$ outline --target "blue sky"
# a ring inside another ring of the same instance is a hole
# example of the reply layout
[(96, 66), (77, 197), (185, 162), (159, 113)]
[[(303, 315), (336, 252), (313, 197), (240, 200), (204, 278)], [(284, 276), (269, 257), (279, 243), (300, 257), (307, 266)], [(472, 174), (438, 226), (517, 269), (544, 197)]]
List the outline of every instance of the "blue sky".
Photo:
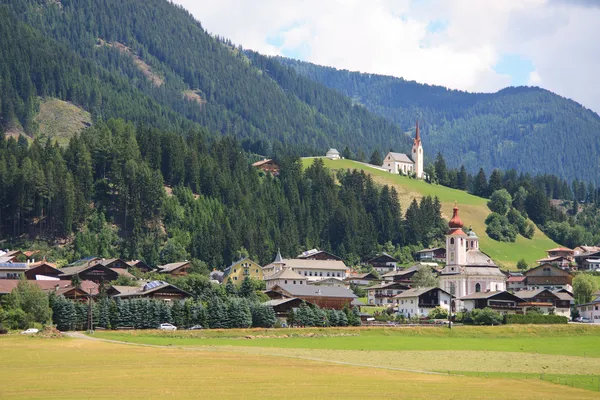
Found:
[(493, 68), (497, 73), (511, 76), (511, 85), (516, 86), (527, 85), (530, 75), (535, 69), (533, 62), (531, 60), (517, 54), (504, 54), (498, 62)]

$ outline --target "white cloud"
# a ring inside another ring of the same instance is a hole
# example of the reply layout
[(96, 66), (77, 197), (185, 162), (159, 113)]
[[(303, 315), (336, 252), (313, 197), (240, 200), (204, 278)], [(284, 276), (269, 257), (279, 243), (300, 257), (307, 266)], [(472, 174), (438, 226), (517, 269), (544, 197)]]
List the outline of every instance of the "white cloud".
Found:
[[(494, 91), (510, 84), (512, 77), (494, 72), (494, 67), (504, 54), (517, 54), (532, 61), (535, 70), (529, 74), (529, 82), (574, 99), (595, 110), (600, 110), (600, 93), (589, 91), (591, 74), (600, 67), (600, 55), (595, 49), (594, 39), (600, 36), (600, 7), (584, 7), (589, 1), (569, 2), (558, 0), (504, 0), (500, 1), (444, 0), (302, 0), (292, 1), (258, 0), (251, 1), (235, 0), (174, 0), (192, 12), (210, 32), (230, 38), (234, 42), (269, 55), (293, 53), (299, 49), (304, 60), (345, 69), (397, 76), (420, 82), (473, 91)], [(427, 28), (434, 22), (445, 28), (431, 32)]]

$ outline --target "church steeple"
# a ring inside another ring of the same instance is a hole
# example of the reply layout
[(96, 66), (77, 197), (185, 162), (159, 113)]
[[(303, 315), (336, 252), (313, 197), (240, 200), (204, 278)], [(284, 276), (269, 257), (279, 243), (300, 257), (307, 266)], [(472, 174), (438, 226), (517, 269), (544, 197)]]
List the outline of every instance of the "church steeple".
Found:
[(423, 160), (424, 155), (423, 154), (423, 150), (420, 133), (419, 121), (417, 119), (416, 124), (416, 133), (414, 141), (412, 148), (412, 160), (414, 164), (414, 172), (417, 178), (421, 179), (424, 177)]

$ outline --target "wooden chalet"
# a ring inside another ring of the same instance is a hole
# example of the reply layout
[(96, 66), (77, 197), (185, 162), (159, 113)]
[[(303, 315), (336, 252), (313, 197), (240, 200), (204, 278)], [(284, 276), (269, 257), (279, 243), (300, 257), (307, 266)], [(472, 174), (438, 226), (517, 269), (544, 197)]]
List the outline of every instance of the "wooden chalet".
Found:
[(158, 266), (158, 272), (161, 273), (168, 274), (174, 276), (184, 276), (188, 274), (188, 270), (191, 268), (191, 264), (188, 260), (183, 262), (178, 262), (166, 264), (167, 265)]
[[(99, 291), (99, 287), (96, 283), (89, 281), (82, 281), (78, 287), (73, 287), (71, 282), (62, 281), (32, 280), (28, 283), (38, 286), (43, 291), (49, 293), (54, 292), (58, 295), (62, 295), (67, 298), (77, 300), (81, 299), (86, 300), (91, 296), (96, 296)], [(0, 280), (0, 296), (9, 294), (16, 288), (21, 280)]]
[(312, 260), (328, 260), (343, 261), (341, 258), (326, 251), (315, 249), (310, 250), (306, 251), (296, 257), (297, 259)]
[(371, 259), (367, 261), (367, 264), (371, 265), (377, 272), (381, 274), (396, 270), (397, 266), (398, 260), (388, 254), (384, 252), (384, 253), (377, 255)]
[(372, 272), (366, 273), (353, 273), (348, 276), (345, 280), (346, 282), (361, 286), (368, 286), (374, 284), (381, 283), (382, 279), (378, 277)]
[(562, 315), (570, 317), (571, 306), (574, 302), (573, 296), (567, 291), (561, 290), (553, 291), (546, 289), (539, 289), (537, 290), (521, 290), (516, 295), (523, 300), (522, 307), (525, 312), (527, 308), (534, 307), (538, 307), (546, 313), (554, 312), (557, 315)]
[(36, 263), (29, 264), (29, 268), (24, 272), (26, 279), (31, 280), (36, 280), (40, 277), (45, 277), (58, 278), (63, 272), (55, 266), (57, 265), (44, 261)]
[(528, 289), (548, 289), (552, 290), (559, 289), (563, 289), (571, 290), (572, 288), (573, 274), (552, 264), (544, 264), (528, 270), (524, 273), (526, 280), (526, 285)]
[(145, 283), (142, 287), (134, 286), (113, 286), (108, 290), (107, 294), (115, 298), (122, 299), (147, 298), (167, 301), (182, 300), (192, 296), (191, 294), (168, 283), (163, 281), (152, 281)]
[(141, 260), (133, 260), (128, 262), (127, 261), (128, 266), (132, 268), (137, 268), (140, 272), (145, 273), (151, 272), (152, 268), (143, 261)]
[(275, 176), (279, 174), (280, 168), (280, 167), (274, 160), (270, 159), (263, 159), (265, 160), (258, 161), (252, 164), (252, 166), (265, 172), (272, 173), (270, 174), (276, 175)]
[(61, 273), (58, 279), (65, 280), (71, 280), (76, 274), (82, 280), (89, 280), (96, 283), (113, 281), (117, 279), (120, 273), (101, 264), (94, 264), (92, 265), (85, 265), (66, 267), (60, 269)]
[(277, 318), (283, 321), (286, 321), (290, 311), (299, 308), (304, 302), (308, 305), (311, 304), (302, 299), (293, 297), (291, 298), (284, 297), (279, 299), (272, 299), (262, 304), (264, 304), (272, 307), (276, 314)]
[(442, 247), (437, 247), (435, 248), (429, 248), (421, 250), (416, 253), (416, 259), (419, 261), (427, 261), (446, 262), (446, 249)]
[(520, 304), (525, 302), (518, 296), (507, 291), (492, 291), (490, 292), (475, 292), (459, 299), (463, 304), (464, 309), (471, 311), (474, 309), (479, 309), (490, 308), (501, 313), (505, 314), (509, 313), (514, 314), (521, 314), (524, 312)]
[(399, 294), (406, 290), (410, 289), (410, 286), (399, 282), (383, 282), (382, 284), (373, 286), (367, 288), (367, 300), (369, 305), (386, 306), (390, 306), (394, 305), (396, 301), (395, 301), (394, 297)]
[(265, 292), (271, 299), (298, 298), (306, 302), (314, 304), (322, 308), (332, 309), (336, 309), (340, 310), (347, 306), (350, 307), (352, 301), (358, 297), (350, 290), (342, 287), (331, 286), (298, 285), (282, 284), (277, 284), (269, 290)]
[(574, 260), (577, 266), (577, 270), (588, 271), (595, 271), (600, 270), (600, 251), (591, 251), (589, 252), (585, 252), (574, 255)]

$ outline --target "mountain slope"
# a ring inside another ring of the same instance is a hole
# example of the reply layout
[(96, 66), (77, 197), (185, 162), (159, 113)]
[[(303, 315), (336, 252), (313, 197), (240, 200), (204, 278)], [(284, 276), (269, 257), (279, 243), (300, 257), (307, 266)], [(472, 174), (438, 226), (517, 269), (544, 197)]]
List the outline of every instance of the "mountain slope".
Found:
[[(291, 145), (297, 151), (322, 153), (330, 146), (338, 147), (348, 144), (352, 149), (379, 147), (408, 148), (408, 139), (396, 125), (357, 106), (344, 96), (296, 73), (293, 69), (280, 67), (276, 76), (266, 69), (268, 62), (258, 54), (250, 57), (227, 41), (211, 37), (188, 12), (165, 0), (102, 0), (49, 2), (45, 0), (8, 0), (2, 3), (21, 20), (64, 46), (92, 65), (126, 81), (122, 86), (123, 92), (139, 91), (162, 107), (152, 114), (174, 113), (182, 120), (173, 123), (171, 129), (182, 129), (181, 121), (198, 123), (215, 133), (232, 134), (251, 143), (254, 151), (268, 154), (276, 151), (271, 147), (274, 143), (279, 151)], [(104, 103), (99, 103), (97, 109), (87, 109), (97, 116), (107, 117)], [(110, 115), (129, 119), (130, 115)], [(0, 63), (10, 63), (10, 59), (3, 59)]]
[[(537, 228), (533, 238), (529, 240), (519, 235), (515, 243), (499, 242), (492, 239), (486, 234), (485, 219), (491, 212), (487, 206), (487, 200), (470, 194), (466, 192), (437, 185), (429, 184), (423, 181), (385, 172), (363, 163), (347, 160), (331, 160), (323, 158), (326, 166), (331, 169), (352, 169), (362, 170), (374, 177), (374, 181), (380, 184), (393, 186), (398, 192), (403, 212), (406, 211), (411, 201), (415, 198), (419, 199), (426, 195), (436, 196), (440, 199), (444, 218), (449, 219), (452, 215), (452, 209), (456, 201), (459, 207), (461, 218), (467, 228), (471, 226), (479, 237), (482, 251), (486, 252), (493, 260), (504, 267), (514, 269), (519, 259), (525, 259), (529, 265), (535, 265), (535, 260), (545, 257), (545, 250), (559, 246)], [(310, 165), (314, 158), (303, 158), (304, 166)]]
[(284, 65), (292, 67), (301, 74), (337, 90), (373, 112), (394, 122), (404, 129), (411, 129), (418, 117), (423, 127), (423, 142), (430, 161), (439, 150), (445, 157), (450, 166), (457, 167), (463, 164), (473, 173), (482, 166), (489, 172), (492, 168), (510, 169), (532, 173), (551, 173), (570, 180), (577, 179), (595, 183), (600, 173), (598, 158), (600, 151), (600, 117), (595, 113), (570, 100), (536, 87), (508, 88), (492, 94), (470, 93), (417, 83), (399, 78), (347, 71), (284, 58), (276, 58)]

